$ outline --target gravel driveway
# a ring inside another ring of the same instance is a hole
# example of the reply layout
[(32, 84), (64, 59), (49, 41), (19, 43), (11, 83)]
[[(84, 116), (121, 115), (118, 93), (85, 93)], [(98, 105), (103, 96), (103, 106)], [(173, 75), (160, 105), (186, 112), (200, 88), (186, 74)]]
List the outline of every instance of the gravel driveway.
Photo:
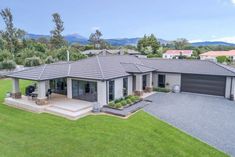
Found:
[(148, 99), (153, 101), (152, 103), (144, 108), (145, 111), (169, 123), (193, 136), (198, 138), (207, 143), (235, 157), (235, 101), (230, 101), (226, 99), (221, 97), (201, 95), (197, 94), (183, 93), (157, 93), (147, 98)]

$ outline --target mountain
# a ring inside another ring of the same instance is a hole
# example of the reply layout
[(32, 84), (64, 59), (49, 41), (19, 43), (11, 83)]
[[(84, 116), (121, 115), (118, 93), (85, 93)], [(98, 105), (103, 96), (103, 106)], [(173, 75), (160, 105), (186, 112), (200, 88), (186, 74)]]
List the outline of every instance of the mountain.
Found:
[[(105, 39), (107, 42), (113, 46), (120, 46), (133, 45), (137, 45), (138, 41), (142, 38), (135, 37), (137, 38), (121, 38)], [(88, 38), (87, 38), (76, 33), (73, 34), (65, 35), (64, 38), (67, 42), (71, 44), (76, 43), (78, 43), (84, 45), (89, 43)], [(231, 43), (224, 42), (218, 41), (206, 41), (202, 42), (195, 42), (191, 43), (193, 47), (194, 46), (197, 46), (195, 47), (202, 46), (214, 46), (218, 45), (227, 46), (235, 46), (235, 44)], [(35, 39), (35, 40), (43, 37), (48, 39), (51, 37), (48, 35), (28, 34), (26, 34), (25, 37), (27, 39)], [(163, 39), (158, 39), (158, 41), (162, 44), (166, 44), (171, 42)]]
[(224, 42), (218, 41), (206, 41), (202, 42), (196, 42), (192, 43), (191, 42), (192, 46), (197, 46), (195, 47), (202, 46), (219, 46), (217, 45), (226, 46), (235, 46), (235, 44), (231, 43)]

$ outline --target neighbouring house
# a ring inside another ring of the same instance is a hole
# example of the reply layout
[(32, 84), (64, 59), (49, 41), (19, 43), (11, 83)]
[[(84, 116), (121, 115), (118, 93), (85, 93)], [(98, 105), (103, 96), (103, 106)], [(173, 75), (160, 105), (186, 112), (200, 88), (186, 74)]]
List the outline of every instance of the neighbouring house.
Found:
[(50, 89), (54, 92), (65, 96), (69, 100), (81, 100), (87, 102), (97, 102), (101, 107), (107, 104), (111, 101), (131, 95), (142, 95), (146, 92), (151, 92), (153, 88), (160, 87), (172, 90), (175, 86), (179, 86), (182, 92), (188, 92), (221, 96), (228, 98), (235, 93), (235, 69), (231, 67), (213, 62), (209, 61), (195, 60), (178, 60), (156, 59), (140, 58), (128, 55), (116, 55), (112, 56), (96, 56), (74, 62), (64, 63), (57, 63), (39, 66), (6, 75), (7, 77), (12, 78), (12, 99), (21, 99), (21, 95), (19, 87), (19, 79), (33, 80), (33, 81), (37, 82), (38, 95), (36, 101), (37, 105), (43, 105), (47, 103), (46, 92)]
[(232, 59), (234, 62), (235, 58), (235, 50), (231, 50), (229, 51), (209, 51), (205, 53), (200, 54), (200, 59), (202, 60), (206, 60), (217, 61), (216, 57), (221, 56), (225, 56)]
[(140, 53), (140, 52), (130, 49), (104, 49), (100, 50), (87, 50), (80, 53), (90, 56), (97, 55), (126, 55), (124, 54), (133, 55), (139, 55)]
[(168, 50), (163, 54), (163, 58), (166, 59), (171, 59), (176, 58), (176, 59), (180, 56), (191, 57), (193, 53), (193, 50)]

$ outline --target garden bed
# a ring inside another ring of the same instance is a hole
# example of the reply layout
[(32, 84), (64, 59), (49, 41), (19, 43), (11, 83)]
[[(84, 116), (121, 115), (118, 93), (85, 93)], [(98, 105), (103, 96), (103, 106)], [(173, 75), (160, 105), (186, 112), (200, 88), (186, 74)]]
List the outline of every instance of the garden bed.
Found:
[(142, 100), (139, 96), (135, 96), (129, 95), (131, 96), (128, 96), (124, 98), (117, 99), (113, 101), (112, 101), (107, 105), (105, 107), (111, 108), (113, 109), (122, 110), (139, 102)]
[(126, 106), (128, 107), (126, 107), (121, 108), (123, 109), (113, 108), (107, 105), (102, 108), (101, 111), (107, 113), (123, 117), (125, 117), (131, 114), (132, 113), (133, 113), (149, 104), (150, 102), (143, 100), (143, 101), (141, 100), (136, 103), (132, 105)]

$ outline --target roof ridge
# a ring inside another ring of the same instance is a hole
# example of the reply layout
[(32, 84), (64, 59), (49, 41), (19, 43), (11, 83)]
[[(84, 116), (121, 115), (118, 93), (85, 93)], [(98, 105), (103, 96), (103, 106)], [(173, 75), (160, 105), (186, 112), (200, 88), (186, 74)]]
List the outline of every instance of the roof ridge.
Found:
[(102, 76), (103, 81), (104, 80), (104, 76), (101, 66), (100, 61), (98, 56), (96, 56), (97, 62)]
[[(228, 71), (233, 73), (234, 75), (235, 73), (235, 72), (234, 72), (231, 70), (222, 65), (212, 61), (207, 61), (214, 64)], [(233, 68), (233, 67), (232, 66), (232, 68)]]
[(43, 73), (44, 72), (47, 65), (48, 64), (45, 64), (41, 73), (40, 74), (38, 79), (40, 80)]
[(144, 71), (140, 71), (142, 70), (136, 65), (138, 64), (134, 64), (139, 71), (142, 72)]

